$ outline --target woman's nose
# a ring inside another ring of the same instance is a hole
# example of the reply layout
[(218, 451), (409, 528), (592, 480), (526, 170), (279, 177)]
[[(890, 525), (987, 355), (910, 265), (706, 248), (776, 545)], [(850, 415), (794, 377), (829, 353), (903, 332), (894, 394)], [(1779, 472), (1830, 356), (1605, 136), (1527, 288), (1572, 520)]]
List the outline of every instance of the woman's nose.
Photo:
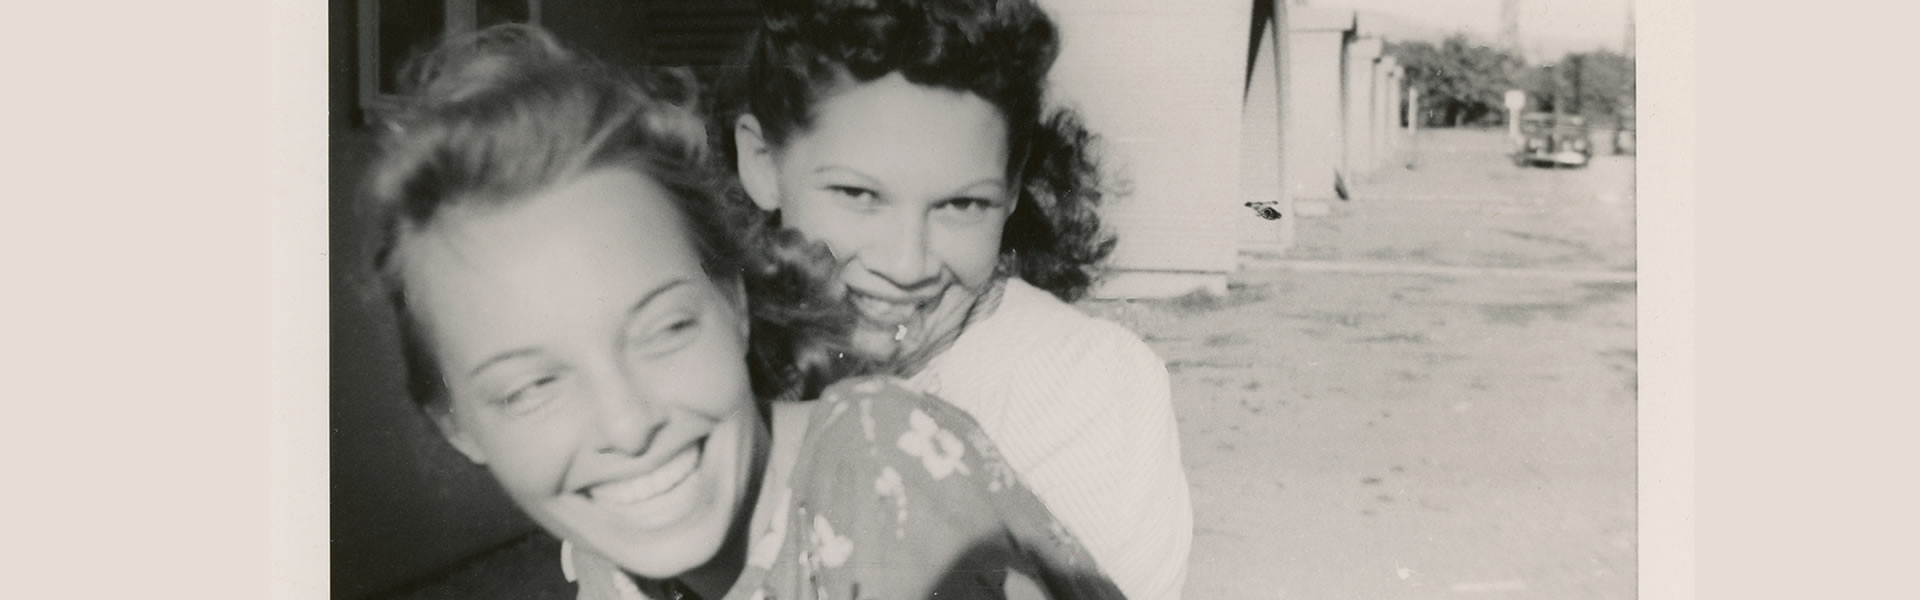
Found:
[(911, 291), (933, 283), (938, 270), (933, 265), (930, 256), (928, 223), (919, 215), (912, 215), (887, 224), (860, 259), (868, 269), (902, 291)]
[(611, 381), (597, 397), (593, 425), (600, 437), (599, 450), (609, 453), (639, 455), (645, 452), (666, 422), (665, 415), (659, 404), (639, 387), (623, 380)]

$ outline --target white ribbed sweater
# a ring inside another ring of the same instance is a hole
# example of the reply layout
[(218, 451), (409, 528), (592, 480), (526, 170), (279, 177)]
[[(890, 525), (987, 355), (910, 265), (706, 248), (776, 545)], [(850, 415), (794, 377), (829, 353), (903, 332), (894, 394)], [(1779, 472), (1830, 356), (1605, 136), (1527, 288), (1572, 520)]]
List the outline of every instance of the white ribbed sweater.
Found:
[(1164, 363), (1137, 336), (1117, 324), (1090, 317), (1028, 283), (1008, 280), (1000, 306), (984, 319), (972, 322), (953, 344), (911, 380), (912, 384), (971, 413), (1025, 482), (1073, 532), (1130, 599), (1178, 598), (1184, 583), (1192, 536), (1192, 510)]

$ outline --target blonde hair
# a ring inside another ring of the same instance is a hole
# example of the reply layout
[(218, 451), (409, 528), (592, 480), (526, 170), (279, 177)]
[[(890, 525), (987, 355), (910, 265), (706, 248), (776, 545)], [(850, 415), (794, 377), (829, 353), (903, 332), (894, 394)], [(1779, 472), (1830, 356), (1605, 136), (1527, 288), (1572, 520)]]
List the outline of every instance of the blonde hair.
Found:
[(497, 208), (523, 201), (537, 192), (600, 168), (625, 168), (646, 175), (667, 189), (710, 278), (739, 281), (745, 258), (736, 228), (716, 194), (721, 188), (709, 156), (705, 127), (690, 78), (678, 73), (628, 74), (579, 55), (536, 26), (510, 23), (448, 38), (432, 51), (410, 62), (403, 71), (403, 107), (390, 122), (363, 193), (377, 226), (372, 265), (399, 320), (409, 392), (423, 408), (445, 400), (444, 381), (407, 307), (405, 283), (396, 269), (402, 240), (436, 222), (449, 209)]

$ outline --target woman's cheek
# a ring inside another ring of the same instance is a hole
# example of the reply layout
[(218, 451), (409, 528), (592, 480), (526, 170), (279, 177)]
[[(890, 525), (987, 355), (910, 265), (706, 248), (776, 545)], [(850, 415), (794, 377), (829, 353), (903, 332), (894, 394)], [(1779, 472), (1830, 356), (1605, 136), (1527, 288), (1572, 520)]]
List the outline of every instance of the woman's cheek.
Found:
[[(662, 396), (664, 402), (682, 405), (686, 409), (714, 418), (721, 418), (752, 403), (744, 362), (745, 346), (735, 342), (736, 338), (717, 328), (703, 332), (703, 337), (695, 346), (677, 354), (674, 359), (654, 366), (653, 375), (665, 384)], [(716, 319), (715, 325), (723, 324), (722, 320)]]
[(825, 244), (838, 262), (844, 264), (856, 254), (861, 241), (863, 228), (878, 225), (865, 222), (870, 217), (851, 211), (838, 210), (833, 207), (820, 204), (809, 203), (787, 210), (783, 209), (783, 225), (802, 234), (808, 242)]
[(990, 225), (982, 224), (976, 229), (957, 236), (955, 247), (952, 253), (953, 259), (950, 264), (964, 286), (977, 289), (986, 285), (992, 278), (999, 259), (999, 251), (1003, 229), (1003, 223), (994, 223)]
[[(585, 434), (572, 419), (552, 418), (538, 425), (527, 423), (499, 424), (483, 433), (479, 441), (487, 455), (489, 467), (511, 495), (529, 500), (541, 499), (565, 482), (567, 467), (580, 448), (581, 437)], [(561, 418), (569, 415), (553, 415)]]

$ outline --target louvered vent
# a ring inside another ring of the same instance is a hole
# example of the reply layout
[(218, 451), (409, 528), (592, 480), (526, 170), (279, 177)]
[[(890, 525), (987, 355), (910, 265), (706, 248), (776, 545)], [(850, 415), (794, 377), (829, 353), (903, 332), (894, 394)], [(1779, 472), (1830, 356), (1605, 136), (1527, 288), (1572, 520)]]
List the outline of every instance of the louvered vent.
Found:
[(747, 35), (755, 23), (758, 12), (758, 5), (750, 0), (653, 0), (645, 3), (645, 22), (651, 62), (658, 65), (688, 65), (704, 73), (711, 73), (714, 68), (737, 63)]

